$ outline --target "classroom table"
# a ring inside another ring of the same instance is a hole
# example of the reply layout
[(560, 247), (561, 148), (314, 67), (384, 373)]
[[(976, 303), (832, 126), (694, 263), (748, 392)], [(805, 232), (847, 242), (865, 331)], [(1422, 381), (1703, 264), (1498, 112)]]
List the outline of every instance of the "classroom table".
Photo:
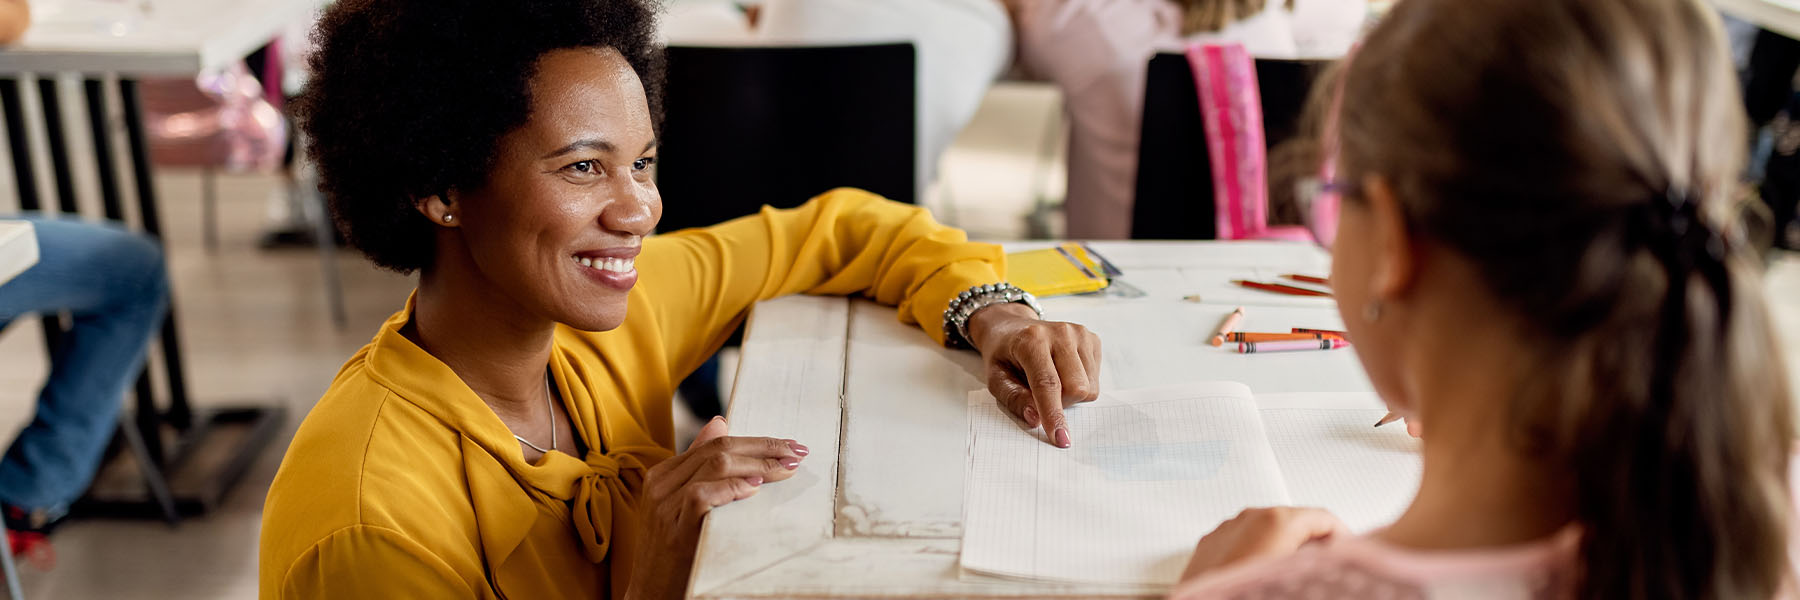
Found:
[[(1156, 588), (1023, 582), (959, 576), (963, 466), (966, 461), (967, 392), (985, 388), (978, 354), (941, 348), (916, 327), (898, 323), (894, 309), (862, 300), (820, 297), (789, 297), (759, 304), (750, 317), (729, 414), (733, 435), (765, 435), (797, 439), (813, 450), (793, 479), (764, 487), (755, 497), (714, 510), (704, 526), (689, 592), (698, 598), (861, 597), (1140, 597), (1167, 592)], [(1044, 318), (1081, 323), (1102, 336), (1102, 389), (1129, 389), (1207, 380), (1242, 381), (1258, 394), (1297, 392), (1373, 392), (1350, 350), (1243, 355), (1206, 344), (1219, 322), (1236, 306), (1246, 307), (1242, 331), (1283, 331), (1291, 327), (1342, 328), (1331, 299), (1277, 295), (1235, 287), (1231, 279), (1273, 280), (1286, 273), (1326, 275), (1330, 258), (1312, 245), (1276, 242), (1113, 242), (1090, 244), (1124, 271), (1121, 283), (1142, 292), (1141, 298), (1112, 293), (1043, 299)], [(1200, 303), (1183, 300), (1198, 293)]]
[(38, 249), (33, 226), (29, 222), (13, 220), (0, 220), (0, 286), (35, 264), (38, 258)]
[(1755, 24), (1760, 27), (1793, 38), (1800, 39), (1800, 0), (1712, 0), (1713, 4), (1724, 13)]
[[(93, 154), (91, 161), (105, 218), (130, 222), (124, 205), (127, 197), (136, 197), (136, 222), (143, 232), (161, 240), (160, 214), (144, 131), (137, 82), (140, 78), (191, 76), (238, 61), (323, 4), (325, 0), (41, 0), (33, 3), (34, 21), (21, 41), (0, 51), (0, 98), (22, 210), (38, 210), (54, 202), (63, 213), (78, 212), (73, 170), (79, 162), (71, 153), (57, 78), (71, 74), (81, 78)], [(284, 414), (280, 406), (231, 406), (196, 412), (188, 401), (176, 311), (170, 310), (160, 335), (168, 406), (157, 408), (151, 377), (139, 377), (137, 423), (140, 436), (127, 436), (155, 464), (145, 467), (147, 493), (114, 499), (90, 497), (76, 508), (87, 512), (159, 515), (173, 523), (183, 514), (200, 514), (216, 506), (278, 430)], [(248, 427), (248, 434), (236, 437), (224, 459), (195, 459), (193, 450), (209, 447), (205, 438), (223, 427)], [(183, 468), (204, 469), (204, 473), (178, 479), (198, 483), (188, 492), (171, 497), (164, 477), (173, 481)], [(35, 175), (41, 167), (49, 170), (55, 190), (42, 190)], [(37, 152), (26, 131), (43, 129), (44, 153)], [(116, 151), (115, 125), (122, 125), (125, 148)], [(177, 433), (165, 444), (167, 429)], [(27, 114), (34, 105), (42, 115)], [(172, 290), (171, 307), (180, 294)]]

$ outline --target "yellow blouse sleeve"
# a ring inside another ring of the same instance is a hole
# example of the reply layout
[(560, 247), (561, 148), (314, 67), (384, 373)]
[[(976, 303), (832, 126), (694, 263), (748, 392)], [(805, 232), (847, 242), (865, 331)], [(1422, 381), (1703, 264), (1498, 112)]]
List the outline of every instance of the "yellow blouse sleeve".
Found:
[(649, 238), (638, 261), (640, 284), (650, 302), (677, 377), (684, 376), (718, 348), (755, 301), (795, 294), (834, 295), (863, 294), (882, 304), (898, 306), (901, 322), (918, 325), (942, 344), (941, 314), (954, 295), (973, 286), (1002, 281), (1005, 257), (999, 246), (968, 242), (964, 232), (938, 224), (924, 208), (887, 200), (862, 190), (836, 189), (815, 198), (795, 209), (777, 210), (765, 206), (759, 214), (708, 227)]
[(476, 590), (439, 558), (410, 538), (395, 530), (375, 526), (359, 525), (341, 530), (321, 541), (294, 562), (282, 578), (279, 598), (289, 599), (338, 598), (348, 599), (423, 598), (473, 598), (478, 596)]

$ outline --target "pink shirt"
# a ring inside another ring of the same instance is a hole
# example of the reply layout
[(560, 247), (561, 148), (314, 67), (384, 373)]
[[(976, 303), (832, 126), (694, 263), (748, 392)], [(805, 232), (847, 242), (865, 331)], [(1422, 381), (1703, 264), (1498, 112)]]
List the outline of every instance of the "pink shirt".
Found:
[(1547, 539), (1506, 548), (1462, 551), (1424, 551), (1402, 548), (1365, 536), (1303, 548), (1294, 554), (1235, 567), (1201, 577), (1176, 588), (1171, 597), (1178, 599), (1221, 598), (1316, 598), (1375, 599), (1451, 598), (1475, 600), (1498, 599), (1557, 599), (1573, 597), (1578, 556), (1579, 532), (1572, 526)]

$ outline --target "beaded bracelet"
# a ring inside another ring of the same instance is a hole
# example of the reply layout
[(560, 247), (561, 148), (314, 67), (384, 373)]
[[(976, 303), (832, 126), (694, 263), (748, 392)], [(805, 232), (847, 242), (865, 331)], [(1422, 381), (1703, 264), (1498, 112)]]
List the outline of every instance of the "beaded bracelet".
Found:
[(952, 299), (943, 314), (946, 346), (952, 348), (974, 348), (968, 336), (967, 325), (969, 317), (983, 308), (997, 304), (1022, 303), (1029, 307), (1041, 318), (1042, 311), (1034, 295), (1006, 282), (976, 286), (959, 294), (956, 298)]

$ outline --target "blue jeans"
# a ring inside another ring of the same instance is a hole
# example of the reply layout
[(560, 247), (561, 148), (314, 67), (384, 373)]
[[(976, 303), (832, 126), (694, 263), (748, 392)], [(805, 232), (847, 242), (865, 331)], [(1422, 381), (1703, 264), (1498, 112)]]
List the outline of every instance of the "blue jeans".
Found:
[(68, 311), (74, 322), (52, 360), (49, 377), (39, 396), (34, 417), (0, 459), (0, 501), (46, 518), (59, 518), (90, 484), (117, 424), (124, 396), (142, 369), (148, 343), (160, 327), (168, 305), (168, 287), (161, 249), (153, 240), (112, 225), (26, 216), (22, 219), (33, 223), (40, 250), (38, 263), (0, 287), (0, 329), (22, 314)]

